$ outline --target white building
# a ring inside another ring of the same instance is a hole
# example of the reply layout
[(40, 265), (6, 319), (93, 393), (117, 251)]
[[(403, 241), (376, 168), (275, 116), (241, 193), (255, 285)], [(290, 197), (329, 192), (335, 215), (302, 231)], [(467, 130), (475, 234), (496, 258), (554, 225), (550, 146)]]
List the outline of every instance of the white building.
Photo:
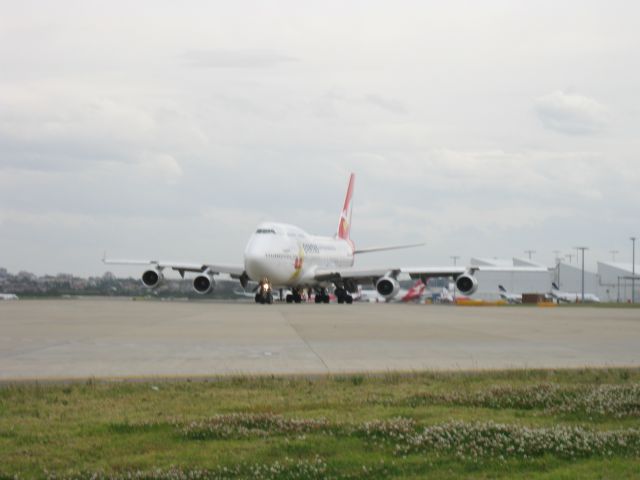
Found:
[(503, 285), (508, 292), (516, 294), (528, 293), (545, 294), (551, 290), (552, 277), (547, 267), (528, 260), (518, 259), (499, 259), (471, 258), (470, 267), (480, 267), (475, 274), (478, 281), (478, 289), (473, 298), (488, 300), (500, 300), (498, 285)]
[[(553, 280), (558, 286), (560, 291), (571, 293), (582, 293), (582, 267), (561, 262), (552, 270), (551, 268)], [(603, 301), (609, 301), (606, 296), (602, 298), (599, 286), (599, 277), (597, 273), (589, 271), (585, 269), (584, 274), (584, 292), (598, 296)]]
[[(599, 284), (600, 298), (604, 301), (609, 301), (630, 302), (632, 297), (631, 290), (632, 286), (633, 270), (631, 263), (609, 262), (598, 262)], [(640, 265), (635, 265), (635, 298), (636, 302), (640, 302)]]

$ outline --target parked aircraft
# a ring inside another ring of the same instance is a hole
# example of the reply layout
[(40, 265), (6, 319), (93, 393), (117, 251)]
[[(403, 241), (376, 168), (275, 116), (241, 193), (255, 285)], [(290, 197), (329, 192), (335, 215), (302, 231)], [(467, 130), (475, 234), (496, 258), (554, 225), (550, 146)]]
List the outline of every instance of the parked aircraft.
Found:
[(236, 265), (182, 262), (171, 262), (159, 260), (114, 260), (103, 258), (104, 264), (145, 265), (152, 267), (142, 274), (142, 283), (148, 287), (155, 288), (163, 283), (163, 270), (170, 269), (177, 271), (184, 277), (185, 272), (193, 272), (197, 274), (193, 281), (193, 287), (197, 293), (205, 294), (214, 289), (214, 275), (225, 273), (238, 280), (244, 288), (251, 279), (259, 283), (254, 298), (257, 303), (273, 303), (273, 288), (288, 288), (292, 292), (285, 298), (289, 302), (302, 302), (302, 293), (305, 288), (315, 290), (315, 303), (329, 303), (329, 291), (332, 286), (338, 303), (351, 303), (359, 285), (374, 284), (377, 291), (384, 299), (395, 298), (401, 290), (397, 278), (400, 273), (405, 273), (414, 279), (421, 279), (425, 284), (429, 277), (452, 276), (458, 289), (464, 294), (471, 294), (477, 290), (478, 282), (474, 275), (475, 270), (462, 267), (389, 267), (374, 269), (369, 268), (363, 269), (354, 268), (355, 256), (365, 253), (413, 247), (421, 245), (402, 245), (366, 248), (357, 248), (350, 236), (355, 175), (351, 174), (343, 207), (339, 219), (337, 231), (334, 236), (322, 236), (310, 235), (299, 227), (283, 223), (265, 222), (259, 224), (255, 232), (250, 238), (244, 252), (244, 263)]
[(570, 293), (561, 291), (555, 281), (552, 285), (552, 289), (550, 293), (551, 297), (558, 302), (575, 303), (585, 302), (586, 303), (600, 303), (600, 298), (593, 294), (587, 293), (584, 294), (584, 300), (581, 293)]
[(500, 293), (500, 297), (504, 300), (511, 304), (521, 304), (522, 302), (522, 294), (519, 294), (509, 293), (502, 284), (498, 286)]
[[(467, 296), (462, 294), (456, 291), (456, 283), (450, 282), (447, 286), (443, 287), (440, 296), (440, 302), (453, 304), (463, 301), (461, 302), (472, 300)], [(475, 291), (470, 293), (476, 292)]]
[(358, 300), (372, 303), (377, 302), (420, 302), (424, 295), (426, 290), (426, 286), (419, 278), (410, 289), (401, 289), (395, 297), (388, 299), (379, 294), (377, 290), (361, 290), (359, 293)]

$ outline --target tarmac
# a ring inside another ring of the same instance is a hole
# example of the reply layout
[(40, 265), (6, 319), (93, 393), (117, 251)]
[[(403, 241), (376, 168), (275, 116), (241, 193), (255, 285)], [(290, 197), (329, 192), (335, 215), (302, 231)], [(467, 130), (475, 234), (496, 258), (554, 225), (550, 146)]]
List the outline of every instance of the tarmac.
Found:
[(135, 301), (128, 299), (79, 299), (75, 300), (24, 300), (0, 302), (0, 381), (51, 381), (95, 378), (122, 379), (205, 377), (234, 374), (261, 375), (267, 374), (308, 375), (356, 372), (371, 373), (395, 371), (502, 369), (509, 368), (558, 368), (640, 366), (640, 309), (580, 307), (475, 307), (387, 304), (362, 304), (346, 305), (222, 303), (203, 301)]

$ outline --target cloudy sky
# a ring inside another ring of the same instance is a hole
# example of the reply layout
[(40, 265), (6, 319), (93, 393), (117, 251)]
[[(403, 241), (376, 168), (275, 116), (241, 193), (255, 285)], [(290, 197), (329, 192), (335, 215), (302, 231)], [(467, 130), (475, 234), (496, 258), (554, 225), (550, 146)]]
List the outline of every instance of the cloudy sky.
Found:
[(260, 220), (287, 221), (316, 234), (334, 234), (349, 172), (357, 173), (352, 237), (358, 246), (425, 241), (426, 248), (360, 257), (360, 265), (440, 265), (449, 263), (451, 255), (486, 257), (524, 256), (524, 250), (536, 249), (535, 260), (552, 264), (555, 249), (569, 254), (577, 243), (589, 246), (587, 265), (611, 258), (609, 250), (620, 250), (617, 259), (630, 261), (630, 234), (640, 234), (640, 53), (640, 3), (628, 1), (322, 1), (72, 1), (45, 2), (0, 0), (0, 265), (14, 272), (100, 274), (106, 270), (100, 261), (103, 251), (117, 257), (241, 263), (246, 240)]

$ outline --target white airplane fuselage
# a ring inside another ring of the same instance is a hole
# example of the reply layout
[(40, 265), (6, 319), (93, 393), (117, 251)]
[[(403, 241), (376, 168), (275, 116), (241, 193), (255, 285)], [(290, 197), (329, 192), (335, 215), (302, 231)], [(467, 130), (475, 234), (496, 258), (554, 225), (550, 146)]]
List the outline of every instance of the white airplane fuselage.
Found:
[(588, 303), (599, 303), (600, 299), (596, 295), (587, 293), (584, 294), (584, 301), (581, 293), (569, 293), (557, 291), (552, 291), (551, 294), (552, 298), (558, 301), (569, 303), (579, 303), (583, 302)]
[(244, 252), (244, 263), (245, 269), (250, 279), (259, 282), (266, 278), (274, 286), (312, 286), (320, 284), (313, 278), (317, 269), (341, 269), (352, 267), (354, 263), (354, 251), (353, 244), (348, 240), (333, 237), (309, 235), (303, 230), (296, 226), (280, 223), (265, 222), (259, 224), (255, 232), (250, 238)]

